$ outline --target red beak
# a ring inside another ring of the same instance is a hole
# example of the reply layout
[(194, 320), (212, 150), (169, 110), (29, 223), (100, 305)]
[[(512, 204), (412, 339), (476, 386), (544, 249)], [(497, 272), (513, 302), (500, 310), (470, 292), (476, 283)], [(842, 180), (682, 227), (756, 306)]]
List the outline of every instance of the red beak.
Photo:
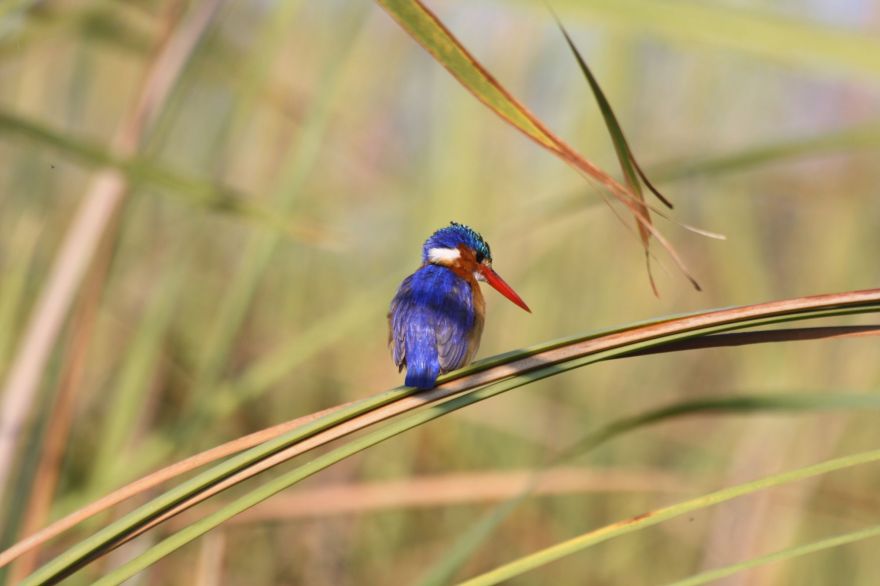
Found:
[(490, 267), (480, 264), (479, 269), (487, 283), (515, 304), (530, 313), (530, 309), (517, 293)]

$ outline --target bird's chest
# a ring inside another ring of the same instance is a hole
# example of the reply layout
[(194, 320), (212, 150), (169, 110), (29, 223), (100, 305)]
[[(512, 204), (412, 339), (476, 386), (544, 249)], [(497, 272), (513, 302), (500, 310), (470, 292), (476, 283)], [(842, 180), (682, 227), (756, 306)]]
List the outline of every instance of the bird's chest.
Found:
[(470, 286), (472, 293), (474, 317), (474, 328), (482, 332), (485, 314), (485, 301), (478, 284), (475, 280), (467, 285)]
[(472, 328), (469, 334), (467, 357), (466, 363), (472, 361), (478, 350), (483, 330), (485, 318), (485, 301), (477, 282), (474, 280), (468, 283), (472, 291), (473, 305), (473, 323)]
[(437, 280), (430, 285), (432, 290), (442, 301), (437, 305), (433, 320), (438, 337), (444, 349), (456, 349), (449, 356), (456, 356), (446, 364), (444, 370), (458, 368), (472, 361), (478, 350), (483, 331), (485, 314), (485, 301), (479, 285), (472, 272), (437, 269), (429, 267), (427, 273)]

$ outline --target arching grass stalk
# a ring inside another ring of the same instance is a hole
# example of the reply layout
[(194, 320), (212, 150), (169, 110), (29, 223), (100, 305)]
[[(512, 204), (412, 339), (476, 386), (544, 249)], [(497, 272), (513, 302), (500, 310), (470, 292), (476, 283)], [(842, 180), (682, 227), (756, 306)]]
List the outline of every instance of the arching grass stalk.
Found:
[[(498, 356), (442, 378), (440, 387), (412, 398), (410, 389), (402, 388), (393, 389), (348, 406), (234, 457), (175, 487), (67, 550), (32, 575), (24, 584), (38, 584), (59, 579), (99, 556), (165, 513), (219, 483), (311, 437), (309, 449), (404, 412), (509, 377), (516, 386), (588, 364), (700, 336), (796, 320), (880, 311), (880, 289), (796, 299), (657, 320), (635, 326), (558, 341)], [(288, 457), (296, 456), (303, 451), (292, 451)]]
[[(343, 424), (338, 428), (325, 432), (275, 454), (229, 477), (169, 509), (115, 543), (113, 547), (137, 537), (142, 533), (217, 494), (279, 464), (287, 461), (333, 439), (348, 435), (352, 429), (362, 429), (391, 417), (388, 413), (378, 415), (375, 411)], [(731, 344), (731, 337), (756, 343), (760, 340), (779, 341), (780, 332), (792, 332), (792, 339), (816, 339), (816, 330), (824, 331), (828, 337), (837, 337), (842, 330), (847, 337), (853, 330), (859, 335), (880, 333), (880, 326), (857, 326), (845, 328), (810, 328), (778, 331), (774, 330), (743, 334), (731, 334), (711, 336), (668, 344), (661, 347), (673, 351), (693, 349), (697, 344), (680, 342), (710, 341), (709, 346)], [(841, 408), (865, 403), (842, 397), (826, 398), (818, 402), (814, 397), (798, 397), (800, 402), (780, 399), (767, 400), (763, 403), (749, 402), (742, 399), (729, 401), (729, 410), (736, 412), (764, 410), (774, 412), (779, 410), (802, 409)], [(605, 437), (587, 438), (588, 443), (592, 441), (602, 442), (614, 436), (657, 421), (661, 419), (700, 410), (719, 412), (724, 407), (705, 402), (691, 405), (675, 406), (665, 411), (646, 414), (646, 419), (637, 418), (621, 421), (599, 433), (606, 433)], [(406, 412), (411, 409), (402, 405), (407, 399), (376, 411)], [(659, 352), (662, 348), (651, 348), (645, 351), (614, 356), (613, 358), (627, 357), (647, 352)], [(572, 448), (572, 452), (582, 449), (580, 442)], [(808, 338), (800, 336), (805, 330), (809, 332)]]
[[(454, 393), (514, 375), (506, 384), (517, 386), (589, 364), (699, 336), (803, 319), (880, 311), (880, 291), (874, 290), (778, 302), (656, 321), (633, 329), (616, 329), (611, 334), (586, 336), (573, 342), (550, 342), (546, 351), (529, 349), (495, 358), (503, 363), (485, 371), (451, 381), (447, 385), (409, 399), (407, 410), (423, 405), (428, 401), (444, 400)], [(311, 448), (366, 426), (353, 425), (351, 419), (358, 414), (371, 418), (368, 423), (372, 424), (402, 412), (394, 410), (411, 391), (404, 389), (394, 389), (330, 415), (231, 459), (176, 487), (71, 548), (36, 572), (26, 583), (35, 584), (58, 579), (112, 548), (131, 534), (178, 505), (232, 476), (323, 430), (329, 434), (324, 442), (312, 442)], [(376, 404), (388, 404), (386, 416), (378, 417), (369, 411)], [(344, 421), (348, 421), (345, 433), (333, 433)], [(473, 368), (486, 368), (486, 362)], [(290, 457), (303, 452), (291, 452)]]
[[(467, 406), (576, 367), (567, 365), (555, 365), (493, 384), (402, 418), (272, 480), (167, 538), (130, 562), (108, 574), (95, 584), (106, 585), (119, 584), (170, 553), (232, 517), (323, 469), (352, 455), (415, 427)], [(726, 407), (739, 411), (757, 409), (758, 402), (741, 397), (727, 405), (710, 402), (696, 402), (692, 405), (674, 406), (624, 420), (601, 430), (576, 446), (575, 450), (595, 446), (619, 434), (662, 419), (701, 410), (719, 410)], [(811, 397), (792, 400), (790, 407), (796, 409), (812, 405), (825, 407), (829, 404)], [(787, 405), (781, 398), (778, 402), (768, 401), (768, 409), (778, 410)], [(819, 465), (814, 475), (837, 469), (826, 462), (827, 470)], [(780, 480), (780, 484), (801, 478), (794, 471), (789, 480)], [(848, 401), (849, 405), (864, 405), (864, 401)], [(874, 459), (880, 459), (880, 451), (872, 452)], [(758, 481), (759, 489), (767, 488)], [(854, 465), (862, 462), (856, 458)], [(740, 493), (731, 493), (733, 498)], [(852, 457), (839, 460), (849, 461)]]

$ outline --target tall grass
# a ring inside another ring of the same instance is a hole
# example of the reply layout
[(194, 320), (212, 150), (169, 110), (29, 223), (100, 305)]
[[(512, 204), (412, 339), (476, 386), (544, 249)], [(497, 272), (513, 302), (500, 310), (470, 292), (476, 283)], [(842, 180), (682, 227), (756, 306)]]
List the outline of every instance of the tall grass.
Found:
[[(120, 174), (128, 195), (74, 291), (35, 377), (29, 409), (17, 433), (0, 518), (3, 547), (152, 470), (262, 428), (394, 387), (401, 382), (385, 351), (385, 313), (396, 283), (417, 266), (419, 244), (430, 231), (452, 219), (478, 227), (492, 245), (497, 267), (532, 305), (531, 317), (491, 295), (482, 357), (620, 324), (697, 310), (877, 286), (877, 146), (877, 6), (833, 2), (793, 14), (778, 6), (735, 10), (715, 3), (598, 2), (553, 4), (603, 88), (642, 167), (676, 206), (674, 220), (727, 234), (727, 242), (709, 241), (659, 219), (654, 226), (682, 253), (705, 292), (694, 293), (672, 268), (654, 270), (662, 297), (647, 288), (638, 240), (600, 203), (603, 192), (492, 115), (379, 7), (338, 2), (221, 3), (134, 150), (113, 141), (140, 96), (152, 65), (206, 3), (161, 2), (18, 3), (0, 11), (0, 320), (0, 379), (7, 382), (75, 215), (101, 168)], [(292, 491), (353, 488), (374, 483), (540, 468), (556, 454), (554, 448), (622, 417), (667, 405), (741, 394), (790, 398), (847, 393), (847, 410), (689, 417), (644, 428), (565, 461), (565, 467), (609, 478), (606, 490), (524, 496), (479, 539), (458, 548), (490, 505), (466, 499), (411, 511), (403, 504), (336, 516), (292, 517), (281, 508), (249, 523), (221, 524), (204, 539), (159, 558), (180, 535), (181, 524), (161, 526), (72, 577), (72, 583), (119, 579), (149, 559), (159, 561), (141, 574), (147, 583), (325, 583), (416, 582), (458, 550), (454, 577), (473, 577), (635, 515), (877, 447), (876, 412), (856, 398), (879, 387), (874, 337), (692, 350), (601, 362), (480, 402), (333, 465)], [(668, 583), (731, 566), (758, 583), (877, 582), (871, 542), (877, 466), (865, 465), (723, 503), (543, 565), (522, 577), (523, 583)], [(551, 130), (602, 170), (616, 170), (614, 149), (592, 95), (552, 18), (540, 3), (430, 3), (437, 15), (493, 76)], [(11, 584), (147, 502), (143, 495), (61, 535), (0, 575)], [(333, 451), (303, 457), (212, 499), (188, 519), (219, 519), (252, 496), (332, 457)], [(628, 473), (646, 479), (641, 489), (622, 492), (612, 479)], [(328, 447), (338, 451), (375, 438), (370, 432)], [(837, 318), (832, 325), (870, 324), (870, 318)]]

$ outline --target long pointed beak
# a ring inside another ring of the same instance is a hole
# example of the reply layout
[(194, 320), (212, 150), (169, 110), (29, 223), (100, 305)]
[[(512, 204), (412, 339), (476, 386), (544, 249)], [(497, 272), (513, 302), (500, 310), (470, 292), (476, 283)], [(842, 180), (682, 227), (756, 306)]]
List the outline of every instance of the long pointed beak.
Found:
[(491, 268), (485, 265), (480, 265), (479, 269), (487, 283), (512, 302), (531, 314), (531, 310), (518, 294)]

